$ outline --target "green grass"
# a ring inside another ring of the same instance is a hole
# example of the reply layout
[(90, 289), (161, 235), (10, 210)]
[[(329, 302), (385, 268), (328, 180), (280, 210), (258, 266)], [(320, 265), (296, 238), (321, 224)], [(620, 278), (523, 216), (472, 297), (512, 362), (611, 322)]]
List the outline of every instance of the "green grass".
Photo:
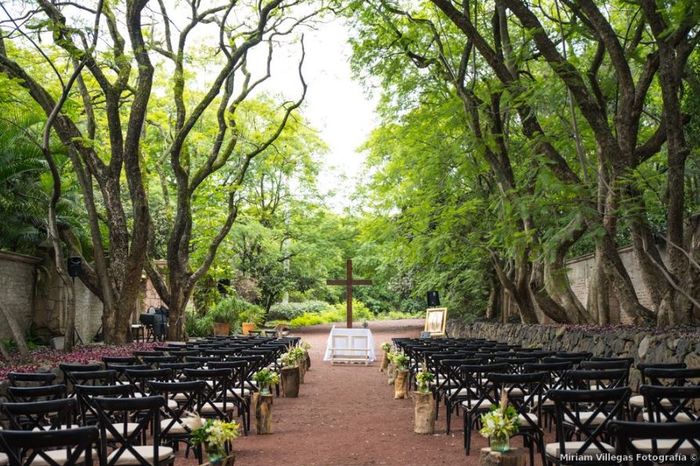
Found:
[[(296, 328), (324, 324), (342, 322), (346, 321), (346, 309), (344, 304), (332, 305), (330, 310), (319, 313), (306, 313), (288, 321), (276, 321), (275, 324), (279, 323), (287, 325), (291, 328)], [(386, 314), (374, 315), (370, 310), (360, 303), (360, 306), (353, 306), (353, 318), (356, 322), (376, 320), (392, 320), (409, 319), (422, 317), (422, 312), (419, 316), (398, 311), (392, 311)]]

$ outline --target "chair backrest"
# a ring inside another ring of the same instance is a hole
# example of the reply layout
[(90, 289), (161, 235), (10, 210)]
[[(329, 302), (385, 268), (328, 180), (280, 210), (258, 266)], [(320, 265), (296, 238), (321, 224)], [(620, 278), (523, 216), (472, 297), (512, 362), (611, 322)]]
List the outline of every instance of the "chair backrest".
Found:
[(700, 415), (697, 406), (700, 401), (700, 385), (682, 386), (667, 386), (644, 385), (640, 387), (640, 393), (644, 398), (647, 413), (650, 422), (700, 422)]
[(72, 421), (73, 415), (76, 409), (76, 400), (71, 398), (65, 399), (60, 399), (44, 401), (22, 402), (18, 403), (12, 402), (3, 403), (0, 407), (9, 420), (11, 428), (17, 430), (55, 430), (72, 426)]
[(627, 386), (627, 383), (629, 371), (626, 369), (620, 369), (598, 370), (595, 369), (591, 370), (572, 370), (567, 372), (564, 379), (563, 385), (575, 390), (580, 390), (595, 389), (599, 390), (615, 388)]
[(686, 364), (681, 362), (682, 363), (643, 363), (637, 364), (636, 368), (640, 371), (641, 375), (641, 385), (647, 384), (645, 372), (648, 369), (656, 369), (654, 368), (663, 369), (684, 369), (688, 366)]
[[(51, 466), (92, 466), (93, 462), (92, 446), (97, 442), (99, 433), (97, 427), (80, 427), (76, 428), (51, 431), (22, 431), (0, 430), (0, 449), (7, 452), (10, 466), (28, 466), (41, 463)], [(57, 448), (65, 449), (65, 457), (57, 462), (49, 451)]]
[(177, 436), (186, 437), (193, 431), (192, 425), (185, 421), (185, 417), (187, 413), (200, 411), (203, 396), (206, 388), (206, 382), (201, 380), (192, 380), (194, 381), (176, 382), (161, 382), (155, 381), (149, 383), (151, 393), (160, 395), (167, 399), (177, 399), (178, 403), (171, 405), (167, 403), (164, 407), (165, 418), (169, 422), (161, 422), (161, 435), (165, 437), (177, 432)]
[(7, 376), (11, 386), (34, 386), (51, 385), (57, 377), (53, 372), (37, 372), (33, 373), (13, 372), (9, 372)]
[(127, 378), (136, 388), (141, 394), (145, 395), (147, 394), (146, 383), (154, 380), (165, 381), (173, 381), (173, 371), (170, 369), (127, 369), (125, 372)]
[(12, 386), (8, 387), (8, 394), (10, 401), (19, 402), (44, 401), (65, 398), (67, 393), (65, 384), (57, 384), (55, 385), (38, 386), (28, 387), (20, 387)]
[(540, 425), (542, 400), (546, 384), (550, 377), (548, 372), (532, 372), (519, 374), (487, 373), (486, 377), (493, 385), (495, 389), (495, 399), (499, 401), (504, 393), (508, 398), (510, 404), (515, 408), (517, 412), (526, 423), (520, 427), (529, 427), (534, 429), (538, 429)]
[(224, 368), (216, 369), (185, 369), (184, 373), (188, 380), (200, 380), (207, 381), (206, 387), (202, 395), (202, 405), (213, 415), (220, 418), (228, 418), (227, 411), (228, 411), (227, 404), (234, 405), (234, 397), (230, 396), (229, 386), (232, 370)]
[(64, 378), (64, 383), (67, 385), (69, 394), (73, 392), (73, 386), (77, 383), (73, 377), (73, 373), (84, 372), (89, 372), (98, 371), (102, 369), (102, 365), (98, 364), (75, 364), (63, 363), (59, 364), (59, 368), (63, 374)]
[(133, 397), (135, 389), (131, 384), (127, 385), (107, 385), (103, 386), (85, 385), (75, 385), (76, 397), (79, 403), (81, 424), (87, 424), (94, 423), (98, 417), (98, 413), (93, 400), (97, 397), (111, 397), (124, 398)]
[(106, 370), (87, 371), (75, 372), (70, 372), (71, 380), (74, 385), (113, 385), (116, 381), (118, 374), (116, 370), (110, 369)]
[[(559, 444), (559, 452), (565, 452), (572, 457), (582, 457), (592, 447), (603, 453), (615, 453), (604, 445), (608, 422), (620, 418), (631, 393), (629, 386), (605, 390), (549, 390), (548, 397), (555, 402), (556, 426), (556, 437)], [(572, 431), (582, 438), (575, 451), (565, 448), (567, 433)], [(586, 416), (581, 416), (581, 412), (586, 412)]]
[(629, 370), (632, 364), (633, 360), (629, 359), (601, 360), (593, 360), (584, 361), (580, 362), (579, 367), (581, 369), (603, 370), (610, 369), (624, 369)]
[(174, 363), (178, 361), (178, 358), (175, 356), (141, 356), (141, 360), (144, 364), (149, 365), (152, 367), (160, 367), (160, 364), (165, 363)]
[(486, 403), (490, 403), (494, 405), (498, 403), (495, 392), (489, 384), (486, 376), (487, 374), (508, 373), (510, 366), (504, 363), (490, 364), (468, 364), (460, 366), (459, 371), (459, 389), (467, 389), (467, 394), (466, 398), (469, 409), (477, 409)]
[(646, 368), (643, 372), (650, 385), (670, 386), (696, 385), (700, 384), (700, 368)]
[(110, 369), (112, 365), (116, 364), (117, 365), (133, 365), (138, 363), (137, 357), (132, 356), (104, 356), (102, 359), (106, 369)]
[[(161, 396), (150, 396), (138, 398), (117, 398), (97, 397), (93, 399), (98, 412), (100, 435), (100, 449), (107, 466), (116, 466), (125, 453), (143, 466), (156, 466), (163, 463), (159, 450), (161, 442), (160, 417), (161, 410), (166, 406), (165, 398)], [(149, 429), (152, 434), (152, 455), (144, 455), (144, 450), (135, 448), (143, 439), (148, 437)], [(107, 453), (108, 443), (114, 449), (108, 458)]]
[(678, 422), (663, 423), (619, 421), (610, 421), (609, 426), (609, 431), (616, 439), (616, 453), (621, 456), (623, 455), (635, 458), (643, 457), (660, 458), (669, 458), (672, 464), (691, 464), (695, 466), (700, 466), (700, 429), (696, 423), (682, 423)]

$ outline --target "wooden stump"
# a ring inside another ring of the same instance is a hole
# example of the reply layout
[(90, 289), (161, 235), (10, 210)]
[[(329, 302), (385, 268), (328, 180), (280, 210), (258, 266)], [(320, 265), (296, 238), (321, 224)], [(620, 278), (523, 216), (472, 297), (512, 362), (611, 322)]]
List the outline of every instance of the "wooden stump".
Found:
[(493, 451), (489, 448), (482, 448), (480, 454), (480, 466), (526, 466), (528, 459), (528, 450), (524, 448), (515, 448), (505, 452), (497, 452)]
[(384, 372), (387, 371), (389, 363), (388, 355), (387, 352), (383, 352), (380, 369), (380, 372)]
[(256, 427), (256, 431), (259, 435), (272, 433), (272, 411), (273, 395), (262, 395), (258, 392), (253, 394), (253, 402), (255, 409)]
[(307, 369), (306, 366), (306, 362), (305, 358), (301, 360), (300, 360), (298, 364), (299, 364), (299, 382), (300, 384), (304, 384), (304, 377)]
[(387, 371), (388, 381), (388, 385), (393, 385), (395, 381), (396, 374), (396, 370), (395, 366), (391, 363), (390, 364), (389, 362)]
[(294, 398), (298, 397), (299, 391), (300, 375), (300, 371), (299, 367), (284, 367), (281, 371), (281, 382), (284, 394), (285, 397)]
[(420, 434), (433, 434), (435, 430), (435, 402), (431, 392), (423, 393), (416, 391), (413, 392), (414, 406), (414, 432)]
[(310, 370), (311, 366), (311, 359), (308, 350), (306, 351), (305, 352), (306, 370)]
[(406, 370), (401, 371), (397, 371), (394, 386), (394, 399), (403, 399), (407, 398), (408, 390), (408, 376), (409, 372)]

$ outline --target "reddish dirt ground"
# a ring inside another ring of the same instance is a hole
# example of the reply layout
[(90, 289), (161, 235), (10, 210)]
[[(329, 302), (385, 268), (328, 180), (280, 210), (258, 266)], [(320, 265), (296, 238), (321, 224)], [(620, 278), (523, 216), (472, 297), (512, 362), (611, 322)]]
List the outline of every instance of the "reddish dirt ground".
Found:
[[(413, 433), (413, 400), (393, 400), (393, 386), (387, 385), (386, 376), (379, 372), (379, 362), (367, 367), (359, 365), (333, 365), (322, 361), (330, 326), (316, 326), (294, 332), (313, 345), (311, 352), (312, 366), (306, 376), (297, 399), (275, 398), (273, 410), (273, 434), (264, 436), (255, 435), (253, 426), (251, 435), (235, 441), (236, 465), (286, 465), (290, 466), (335, 465), (411, 465), (478, 464), (478, 452), (487, 442), (477, 434), (473, 436), (471, 456), (466, 457), (462, 445), (462, 418), (453, 419), (451, 436), (445, 435), (444, 408), (440, 413), (435, 435), (419, 435)], [(394, 337), (417, 337), (424, 326), (422, 320), (370, 322), (369, 326), (374, 335), (377, 354), (381, 354), (378, 346)]]

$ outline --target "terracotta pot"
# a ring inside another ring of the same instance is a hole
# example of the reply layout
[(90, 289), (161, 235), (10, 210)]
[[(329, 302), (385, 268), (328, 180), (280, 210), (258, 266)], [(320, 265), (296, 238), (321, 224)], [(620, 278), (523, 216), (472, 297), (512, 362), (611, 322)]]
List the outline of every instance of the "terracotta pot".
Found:
[(414, 432), (420, 434), (433, 434), (435, 430), (435, 402), (431, 392), (425, 393), (414, 391), (413, 393), (414, 407)]
[(397, 370), (396, 375), (394, 386), (394, 399), (402, 399), (407, 398), (408, 392), (408, 378), (409, 372), (406, 370)]
[(300, 372), (299, 367), (284, 367), (281, 371), (281, 382), (283, 389), (285, 397), (289, 397), (294, 398), (298, 397), (299, 392), (300, 376)]
[(241, 324), (242, 334), (245, 335), (249, 335), (251, 331), (255, 330), (255, 323), (249, 322), (244, 322)]
[(230, 333), (230, 324), (228, 323), (221, 323), (215, 322), (214, 325), (214, 335), (217, 336), (228, 336)]

